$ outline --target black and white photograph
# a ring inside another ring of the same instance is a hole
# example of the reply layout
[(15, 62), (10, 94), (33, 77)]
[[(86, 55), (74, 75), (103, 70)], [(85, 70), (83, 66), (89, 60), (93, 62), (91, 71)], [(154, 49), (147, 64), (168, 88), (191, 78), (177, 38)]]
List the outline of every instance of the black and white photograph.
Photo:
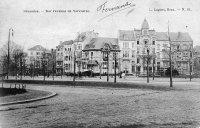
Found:
[(200, 0), (0, 0), (0, 128), (200, 128), (200, 11)]

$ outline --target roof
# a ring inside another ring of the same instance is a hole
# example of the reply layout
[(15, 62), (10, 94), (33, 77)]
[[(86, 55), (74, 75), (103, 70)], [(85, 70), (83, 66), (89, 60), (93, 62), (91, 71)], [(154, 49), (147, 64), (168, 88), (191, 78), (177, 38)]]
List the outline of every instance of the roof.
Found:
[(33, 47), (28, 49), (30, 51), (49, 51), (49, 50), (40, 45), (37, 45)]
[(103, 37), (100, 37), (96, 38), (91, 38), (93, 39), (89, 42), (90, 43), (86, 45), (84, 49), (84, 51), (95, 50), (101, 50), (107, 42), (108, 45), (109, 43), (109, 47), (110, 45), (111, 49), (114, 49), (114, 47), (117, 47), (117, 51), (118, 49), (119, 51), (118, 40), (117, 38), (109, 38)]
[[(189, 34), (190, 33), (182, 32), (171, 32), (169, 34), (170, 36), (170, 40), (173, 41), (181, 41), (179, 42), (184, 41), (193, 41)], [(165, 41), (169, 40), (168, 33), (166, 32), (156, 32), (156, 40), (162, 40), (164, 41), (167, 40)]]
[(125, 40), (130, 41), (136, 40), (134, 33), (134, 31), (128, 30), (119, 30), (119, 40), (124, 40), (127, 41)]
[(140, 28), (145, 29), (149, 29), (149, 25), (146, 19), (145, 18), (142, 24), (142, 27)]
[(62, 42), (62, 45), (72, 45), (73, 44), (73, 40), (68, 40), (70, 41), (66, 41)]
[[(133, 30), (119, 30), (119, 40), (126, 41), (135, 41), (136, 39), (136, 37), (141, 36), (141, 30), (137, 29)], [(190, 41), (191, 43), (192, 39), (189, 34), (190, 33), (182, 32), (170, 32), (170, 37), (171, 41)], [(155, 30), (149, 30), (149, 35), (151, 36), (155, 36), (156, 38), (156, 40), (161, 41), (167, 41), (169, 40), (168, 35), (168, 33), (166, 32), (155, 32)]]

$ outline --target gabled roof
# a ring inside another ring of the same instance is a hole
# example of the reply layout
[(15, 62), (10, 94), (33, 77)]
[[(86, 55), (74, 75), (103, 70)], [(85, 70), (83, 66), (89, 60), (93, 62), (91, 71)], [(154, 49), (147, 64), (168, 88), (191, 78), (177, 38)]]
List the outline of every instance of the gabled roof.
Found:
[(97, 50), (101, 50), (107, 42), (111, 48), (111, 49), (115, 49), (113, 48), (116, 47), (118, 48), (117, 51), (119, 49), (118, 45), (118, 39), (116, 38), (111, 38), (101, 37), (97, 37), (99, 38), (94, 38), (89, 42), (90, 43), (86, 45), (84, 49), (84, 51)]
[(49, 51), (47, 49), (40, 45), (37, 45), (33, 47), (28, 49), (28, 50), (33, 51)]

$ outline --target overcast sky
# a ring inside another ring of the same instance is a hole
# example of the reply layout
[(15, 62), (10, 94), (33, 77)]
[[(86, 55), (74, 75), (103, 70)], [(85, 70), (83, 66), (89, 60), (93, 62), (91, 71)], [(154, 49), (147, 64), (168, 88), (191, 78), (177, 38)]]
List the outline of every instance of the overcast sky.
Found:
[[(26, 49), (38, 44), (48, 48), (54, 48), (58, 45), (60, 41), (74, 40), (78, 32), (93, 30), (99, 33), (99, 36), (104, 37), (113, 37), (117, 38), (118, 30), (132, 30), (136, 28), (140, 29), (144, 18), (146, 18), (148, 22), (151, 29), (154, 29), (159, 32), (167, 32), (168, 20), (170, 24), (170, 31), (177, 32), (189, 32), (194, 42), (194, 45), (200, 45), (200, 0), (0, 0), (0, 46), (7, 42), (8, 38), (8, 32), (9, 28), (14, 28), (14, 35), (13, 39), (17, 44), (21, 44)], [(118, 12), (111, 15), (110, 14), (119, 10), (115, 10), (110, 12), (105, 12), (97, 11), (97, 8), (101, 5), (107, 1), (105, 7), (109, 8), (124, 4), (127, 2), (131, 3), (131, 5), (136, 5), (131, 7)], [(84, 12), (80, 13), (76, 12), (56, 13), (46, 13), (45, 10), (89, 10), (89, 12)], [(154, 9), (166, 9), (169, 8), (176, 10), (177, 11), (154, 11)], [(23, 12), (26, 10), (36, 10), (41, 11), (38, 13), (31, 13)], [(190, 7), (190, 11), (182, 11), (182, 8), (186, 9)], [(186, 30), (186, 25), (188, 27)]]

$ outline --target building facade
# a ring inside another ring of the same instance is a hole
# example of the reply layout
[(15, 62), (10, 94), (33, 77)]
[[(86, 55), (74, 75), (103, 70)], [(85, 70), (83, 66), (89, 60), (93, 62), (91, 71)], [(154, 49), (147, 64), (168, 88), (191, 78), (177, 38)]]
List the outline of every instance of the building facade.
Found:
[(150, 73), (151, 72), (155, 71), (157, 73), (164, 73), (169, 66), (169, 52), (170, 42), (171, 44), (172, 51), (171, 49), (172, 61), (173, 69), (177, 69), (178, 70), (180, 74), (184, 74), (189, 73), (190, 70), (189, 65), (191, 57), (190, 54), (191, 49), (192, 50), (193, 46), (193, 42), (189, 34), (188, 33), (180, 32), (170, 32), (168, 37), (168, 32), (157, 32), (153, 29), (150, 29), (147, 20), (145, 19), (142, 24), (141, 29), (127, 30), (119, 30), (119, 35), (118, 40), (121, 52), (120, 53), (121, 63), (121, 71), (124, 72), (132, 74), (145, 74), (147, 69), (147, 63), (145, 62), (145, 58), (149, 60), (148, 63)]
[(47, 67), (49, 60), (51, 56), (51, 52), (47, 49), (41, 46), (41, 45), (37, 45), (27, 50), (27, 55), (26, 64), (28, 69), (27, 69), (29, 73), (30, 74), (39, 75), (43, 74), (43, 70), (47, 70), (44, 72), (48, 72)]

